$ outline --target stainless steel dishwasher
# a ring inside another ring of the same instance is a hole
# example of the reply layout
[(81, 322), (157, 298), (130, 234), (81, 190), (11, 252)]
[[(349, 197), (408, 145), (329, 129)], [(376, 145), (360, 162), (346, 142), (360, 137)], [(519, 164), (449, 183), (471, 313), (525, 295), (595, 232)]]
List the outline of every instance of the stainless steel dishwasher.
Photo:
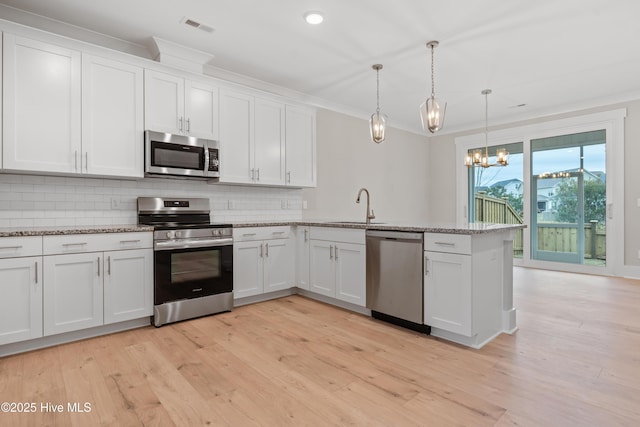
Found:
[(372, 312), (372, 317), (425, 333), (430, 333), (430, 327), (423, 324), (423, 233), (418, 233), (391, 231), (367, 230), (366, 235), (366, 305)]

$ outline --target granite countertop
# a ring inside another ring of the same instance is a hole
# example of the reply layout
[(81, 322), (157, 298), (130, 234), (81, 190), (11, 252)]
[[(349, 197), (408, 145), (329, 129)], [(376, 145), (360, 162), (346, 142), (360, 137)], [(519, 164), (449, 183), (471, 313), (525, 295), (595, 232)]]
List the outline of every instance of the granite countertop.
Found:
[(525, 224), (498, 224), (478, 223), (470, 224), (467, 226), (460, 226), (453, 224), (437, 224), (385, 221), (374, 221), (367, 226), (364, 222), (352, 221), (326, 220), (300, 220), (288, 221), (285, 220), (281, 221), (250, 221), (233, 223), (233, 228), (292, 225), (330, 227), (341, 228), (395, 231), (420, 232), (439, 233), (471, 235), (474, 234), (482, 234), (527, 228)]
[[(393, 231), (422, 232), (471, 235), (521, 229), (527, 226), (520, 224), (492, 224), (478, 223), (465, 226), (458, 226), (454, 224), (436, 224), (374, 221), (368, 225), (363, 222), (354, 221), (324, 220), (274, 220), (270, 221), (254, 221), (232, 222), (233, 228), (252, 227), (281, 226), (311, 226), (356, 229), (363, 229)], [(55, 235), (90, 234), (134, 232), (150, 232), (154, 230), (152, 226), (138, 225), (98, 225), (93, 226), (29, 227), (22, 227), (0, 228), (0, 237), (38, 236)]]
[(152, 226), (134, 225), (98, 225), (96, 226), (67, 226), (53, 227), (22, 227), (0, 228), (0, 237), (38, 236), (51, 235), (93, 234), (102, 233), (146, 232), (151, 232), (154, 230)]

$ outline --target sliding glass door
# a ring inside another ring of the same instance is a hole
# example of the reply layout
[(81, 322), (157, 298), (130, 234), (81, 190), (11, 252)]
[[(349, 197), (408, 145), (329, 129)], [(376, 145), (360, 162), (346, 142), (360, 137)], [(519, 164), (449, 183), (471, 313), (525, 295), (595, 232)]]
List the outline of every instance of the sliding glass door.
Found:
[(531, 258), (537, 260), (602, 266), (606, 265), (606, 138), (604, 130), (593, 131), (531, 140), (531, 183), (530, 187), (531, 213)]

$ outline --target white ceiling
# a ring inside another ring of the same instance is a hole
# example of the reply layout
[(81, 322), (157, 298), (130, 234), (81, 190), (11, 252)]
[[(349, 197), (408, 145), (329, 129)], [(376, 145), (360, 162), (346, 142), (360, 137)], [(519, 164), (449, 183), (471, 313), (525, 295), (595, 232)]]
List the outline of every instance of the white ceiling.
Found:
[[(440, 40), (440, 46), (435, 50), (436, 96), (448, 102), (444, 132), (483, 126), (484, 100), (480, 90), (492, 88), (489, 103), (491, 124), (632, 99), (640, 99), (640, 1), (634, 0), (393, 0), (232, 0), (120, 0), (98, 1), (76, 0), (0, 0), (0, 3), (144, 46), (154, 36), (212, 54), (214, 66), (307, 94), (323, 103), (365, 116), (375, 111), (375, 74), (370, 65), (381, 62), (381, 110), (388, 115), (388, 125), (420, 132), (418, 107), (430, 92), (430, 54), (425, 45), (428, 40)], [(324, 12), (325, 23), (310, 27), (301, 17), (309, 9)], [(179, 23), (184, 16), (216, 28), (212, 34)]]

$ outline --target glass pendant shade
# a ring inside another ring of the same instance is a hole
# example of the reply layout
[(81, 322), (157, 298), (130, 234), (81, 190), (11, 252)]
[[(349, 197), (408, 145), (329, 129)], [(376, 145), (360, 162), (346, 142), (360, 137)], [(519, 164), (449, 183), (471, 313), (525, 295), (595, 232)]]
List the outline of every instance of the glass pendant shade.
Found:
[(371, 117), (369, 122), (370, 126), (370, 135), (372, 141), (379, 144), (385, 140), (386, 120), (386, 116), (380, 113), (379, 98), (380, 87), (379, 82), (379, 71), (383, 68), (383, 64), (375, 64), (371, 67), (376, 71), (376, 111)]
[(380, 111), (376, 111), (375, 113), (371, 115), (370, 122), (370, 128), (371, 138), (373, 142), (380, 143), (384, 141), (385, 137), (386, 123), (386, 119), (385, 115), (381, 114)]
[(434, 133), (440, 130), (443, 126), (446, 110), (446, 101), (443, 108), (440, 104), (440, 102), (433, 96), (429, 98), (421, 105), (420, 110), (422, 125), (424, 131)]

